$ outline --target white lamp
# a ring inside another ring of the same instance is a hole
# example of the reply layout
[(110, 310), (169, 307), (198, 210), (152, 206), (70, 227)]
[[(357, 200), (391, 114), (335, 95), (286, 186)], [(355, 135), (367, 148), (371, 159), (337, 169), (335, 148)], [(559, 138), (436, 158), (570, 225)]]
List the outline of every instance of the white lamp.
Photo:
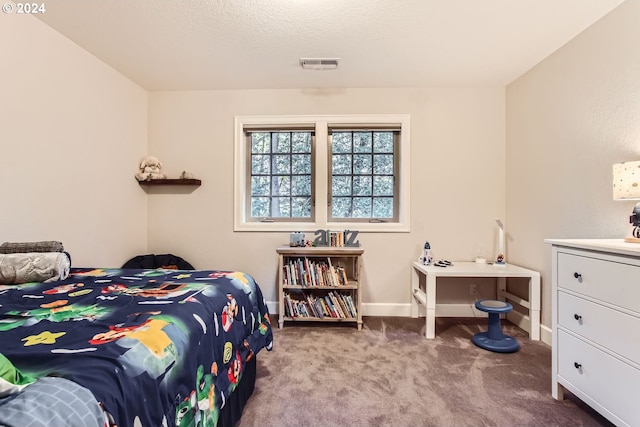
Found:
[(497, 258), (495, 262), (496, 265), (503, 265), (506, 263), (505, 248), (505, 238), (504, 227), (500, 219), (495, 219), (496, 223), (499, 229), (498, 244), (498, 253)]
[[(613, 196), (614, 200), (640, 200), (640, 161), (618, 163), (613, 165)], [(637, 203), (630, 218), (630, 223), (634, 225), (633, 233), (633, 237), (629, 237), (625, 238), (625, 242), (640, 243), (640, 203)]]

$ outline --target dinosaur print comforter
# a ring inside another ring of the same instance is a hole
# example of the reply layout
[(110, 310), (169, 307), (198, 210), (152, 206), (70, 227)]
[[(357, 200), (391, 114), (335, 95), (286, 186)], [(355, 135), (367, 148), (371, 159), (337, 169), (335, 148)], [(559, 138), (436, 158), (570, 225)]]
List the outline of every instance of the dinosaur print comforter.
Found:
[(67, 279), (48, 283), (28, 283), (17, 285), (0, 285), (0, 351), (21, 371), (36, 378), (53, 376), (66, 378), (90, 390), (111, 419), (109, 423), (120, 427), (135, 426), (149, 427), (166, 426), (216, 426), (219, 412), (242, 379), (244, 365), (263, 348), (272, 349), (272, 334), (268, 311), (261, 290), (252, 277), (238, 271), (85, 269), (73, 268)]

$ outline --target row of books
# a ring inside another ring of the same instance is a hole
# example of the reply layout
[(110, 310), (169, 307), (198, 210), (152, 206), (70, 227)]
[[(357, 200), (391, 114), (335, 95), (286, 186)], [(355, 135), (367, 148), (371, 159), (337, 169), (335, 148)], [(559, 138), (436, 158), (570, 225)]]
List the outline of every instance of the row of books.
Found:
[(328, 246), (335, 247), (341, 247), (345, 246), (345, 232), (343, 231), (329, 231), (328, 234), (327, 238), (328, 242)]
[(360, 243), (356, 238), (359, 232), (351, 230), (338, 231), (324, 230), (316, 230), (315, 234), (316, 238), (313, 242), (313, 246), (318, 246), (343, 247), (348, 246), (355, 247), (359, 247)]
[(305, 287), (318, 286), (331, 287), (344, 286), (348, 285), (348, 279), (344, 266), (333, 266), (330, 257), (318, 259), (316, 258), (298, 257), (296, 258), (286, 258), (283, 268), (283, 278), (285, 286), (298, 286)]
[(288, 293), (284, 293), (285, 317), (331, 318), (340, 318), (344, 319), (357, 318), (357, 310), (351, 294), (341, 293), (331, 291), (326, 296), (316, 295), (310, 295), (298, 294), (294, 296)]

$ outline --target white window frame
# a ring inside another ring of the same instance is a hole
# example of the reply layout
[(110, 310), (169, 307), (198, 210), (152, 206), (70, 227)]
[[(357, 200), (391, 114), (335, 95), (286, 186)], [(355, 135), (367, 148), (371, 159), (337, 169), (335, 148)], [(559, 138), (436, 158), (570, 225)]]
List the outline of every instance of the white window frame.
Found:
[[(235, 116), (234, 124), (234, 231), (311, 232), (319, 229), (330, 230), (352, 230), (368, 232), (410, 232), (410, 116), (406, 114), (388, 115), (326, 115), (282, 116)], [(327, 207), (329, 186), (328, 182), (329, 164), (330, 160), (328, 130), (333, 125), (373, 126), (394, 125), (401, 128), (398, 178), (400, 179), (399, 202), (398, 200), (399, 213), (397, 222), (337, 222), (329, 220)], [(259, 126), (278, 128), (294, 125), (302, 125), (315, 127), (315, 187), (315, 222), (288, 221), (266, 222), (247, 221), (246, 216), (247, 160), (247, 149), (245, 129)]]

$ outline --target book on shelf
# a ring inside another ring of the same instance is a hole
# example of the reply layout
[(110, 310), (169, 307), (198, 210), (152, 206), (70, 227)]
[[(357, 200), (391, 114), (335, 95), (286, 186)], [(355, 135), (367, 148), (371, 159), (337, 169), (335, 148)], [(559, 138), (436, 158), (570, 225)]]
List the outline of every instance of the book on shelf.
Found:
[(321, 260), (311, 259), (305, 257), (287, 258), (286, 262), (283, 266), (283, 278), (285, 286), (316, 287), (332, 287), (347, 286), (349, 283), (345, 267), (340, 265), (334, 266), (330, 257)]
[(345, 318), (350, 318), (352, 317), (344, 302), (343, 297), (340, 293), (336, 294), (336, 299), (343, 314), (344, 319)]
[(347, 304), (351, 310), (352, 314), (353, 312), (353, 317), (358, 317), (358, 311), (354, 302), (353, 301), (353, 296), (351, 295), (345, 295), (345, 299), (347, 303)]
[(318, 298), (317, 299), (318, 303), (320, 306), (325, 317), (331, 317), (331, 312), (327, 304), (324, 299), (325, 298), (320, 297)]
[(283, 294), (284, 302), (285, 317), (294, 318), (317, 318), (321, 319), (326, 317), (342, 319), (352, 319), (357, 318), (357, 311), (351, 294), (331, 291), (323, 296), (303, 293), (296, 296), (286, 293)]
[(329, 292), (330, 299), (331, 299), (337, 313), (337, 317), (341, 318), (345, 318), (347, 317), (342, 308), (340, 304), (339, 300), (333, 292)]
[(349, 282), (346, 273), (345, 268), (341, 266), (339, 266), (338, 268), (337, 266), (337, 271), (339, 278), (340, 283), (344, 286), (347, 286)]
[(342, 316), (341, 315), (336, 305), (336, 304), (335, 300), (331, 294), (330, 292), (328, 295), (324, 298), (329, 300), (330, 306), (332, 310), (333, 316), (331, 317), (339, 318)]
[(331, 300), (327, 294), (325, 297), (324, 295), (324, 300), (327, 306), (329, 311), (330, 317), (337, 318), (338, 316), (336, 311)]
[(329, 267), (328, 272), (330, 276), (330, 281), (332, 285), (332, 286), (336, 283), (337, 283), (335, 275), (335, 272), (330, 257), (328, 257), (328, 263)]
[(291, 317), (295, 317), (295, 313), (294, 312), (292, 303), (289, 294), (285, 293), (284, 295), (285, 305), (285, 316)]
[(354, 316), (350, 309), (349, 308), (345, 300), (345, 296), (340, 294), (338, 294), (337, 298), (340, 305), (347, 318), (353, 318)]
[(343, 307), (349, 318), (357, 318), (357, 311), (354, 306), (352, 302), (352, 295), (348, 294), (338, 294), (340, 299), (339, 298), (339, 302), (343, 305)]
[(307, 302), (309, 307), (313, 313), (313, 317), (322, 318), (324, 317), (322, 311), (318, 309), (317, 300), (315, 296), (311, 295), (307, 295)]
[(343, 247), (344, 245), (344, 232), (342, 231), (330, 231), (329, 234), (329, 246), (334, 247)]

